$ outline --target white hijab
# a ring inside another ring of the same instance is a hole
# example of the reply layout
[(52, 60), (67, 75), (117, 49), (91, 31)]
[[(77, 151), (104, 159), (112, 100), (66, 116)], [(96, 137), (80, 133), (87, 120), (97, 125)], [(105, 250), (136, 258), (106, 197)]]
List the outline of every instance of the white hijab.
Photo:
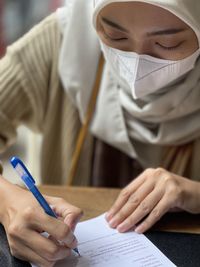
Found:
[[(200, 60), (198, 60), (195, 67), (185, 78), (166, 88), (164, 94), (153, 94), (140, 103), (131, 98), (129, 93), (123, 95), (123, 102), (127, 103), (125, 108), (122, 104), (121, 97), (123, 89), (109, 70), (108, 64), (106, 64), (102, 83), (96, 109), (91, 127), (93, 134), (123, 151), (133, 157), (137, 157), (138, 151), (134, 148), (138, 147), (138, 142), (147, 144), (162, 145), (182, 144), (191, 141), (200, 137)], [(95, 27), (96, 16), (103, 7), (113, 2), (125, 2), (134, 0), (68, 0), (65, 8), (58, 11), (58, 15), (63, 31), (63, 40), (59, 64), (59, 73), (66, 91), (78, 109), (82, 120), (86, 111), (94, 80), (100, 52), (99, 40), (92, 24), (92, 20)], [(145, 2), (159, 6), (169, 11), (177, 16), (193, 28), (200, 42), (200, 0), (145, 0), (139, 2)], [(132, 115), (127, 118), (126, 111)]]

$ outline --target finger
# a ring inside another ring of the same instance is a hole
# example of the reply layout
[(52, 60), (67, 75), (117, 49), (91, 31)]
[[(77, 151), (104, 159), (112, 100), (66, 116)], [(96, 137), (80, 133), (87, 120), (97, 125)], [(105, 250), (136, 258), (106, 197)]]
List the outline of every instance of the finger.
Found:
[[(58, 241), (57, 241), (52, 237), (53, 238), (50, 237), (48, 238), (44, 236), (33, 231), (27, 231), (24, 235), (23, 243), (37, 254), (45, 259), (49, 261), (56, 261), (61, 260), (71, 255), (71, 250), (68, 248), (60, 245)], [(30, 238), (31, 235), (31, 240)]]
[(109, 223), (110, 226), (114, 228), (116, 227), (129, 217), (136, 209), (140, 204), (154, 188), (154, 184), (152, 183), (150, 179), (144, 182), (142, 186), (141, 186), (130, 196), (128, 200), (125, 204), (112, 219)]
[(75, 229), (77, 224), (80, 220), (82, 216), (82, 215), (81, 213), (78, 217), (73, 214), (69, 214), (65, 217), (64, 222), (64, 223), (68, 225), (73, 233)]
[(168, 211), (172, 206), (172, 202), (170, 201), (169, 203), (169, 200), (167, 196), (162, 199), (161, 200), (155, 207), (149, 215), (135, 230), (135, 232), (139, 233), (143, 233), (153, 226), (164, 214), (168, 212)]
[(48, 267), (52, 267), (56, 264), (55, 263), (54, 261), (49, 261), (39, 255), (32, 250), (28, 247), (23, 245), (20, 243), (16, 243), (16, 245), (14, 246), (10, 246), (11, 254), (15, 257), (19, 259), (24, 261), (28, 261), (36, 265), (37, 266)]
[(143, 183), (145, 179), (145, 176), (146, 175), (142, 174), (137, 178), (130, 184), (122, 190), (114, 204), (108, 212), (107, 211), (106, 218), (108, 222), (109, 222), (115, 215), (125, 204), (128, 200), (131, 194), (133, 194)]
[(53, 203), (53, 209), (58, 216), (62, 218), (65, 223), (72, 229), (74, 230), (74, 229), (76, 225), (80, 220), (83, 215), (83, 211), (79, 208), (67, 203), (64, 199), (60, 198), (54, 198), (48, 197), (48, 201), (52, 203)]
[(130, 216), (125, 219), (127, 220), (123, 221), (119, 226), (118, 224), (117, 230), (120, 232), (125, 232), (127, 231), (134, 226), (139, 222), (146, 216), (151, 212), (161, 199), (163, 195), (163, 193), (161, 190), (157, 189), (151, 192), (140, 204)]
[[(76, 247), (78, 243), (76, 238), (68, 225), (61, 221), (46, 215), (45, 213), (43, 217), (47, 217), (46, 220), (46, 222), (44, 228), (42, 223), (40, 226), (41, 227), (43, 227), (45, 232), (46, 232), (57, 240), (60, 241), (61, 241), (67, 245), (67, 247), (71, 248), (72, 249)], [(43, 220), (43, 222), (45, 222), (45, 218)], [(40, 221), (42, 222), (42, 220)]]
[(30, 228), (32, 225), (32, 228), (38, 231), (43, 231), (54, 237), (56, 240), (64, 242), (69, 248), (75, 248), (77, 245), (77, 241), (73, 233), (69, 227), (63, 222), (44, 213), (42, 210), (29, 208), (30, 209), (27, 209), (23, 216), (24, 216), (25, 221), (30, 222), (28, 226)]

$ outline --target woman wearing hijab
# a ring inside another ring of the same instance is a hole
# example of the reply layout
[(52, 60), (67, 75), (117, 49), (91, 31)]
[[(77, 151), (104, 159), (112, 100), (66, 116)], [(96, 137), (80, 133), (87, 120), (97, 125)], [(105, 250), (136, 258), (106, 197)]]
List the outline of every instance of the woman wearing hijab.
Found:
[[(105, 59), (104, 70), (100, 90), (85, 146), (82, 152), (82, 158), (89, 160), (81, 160), (75, 180), (76, 184), (88, 184), (91, 170), (91, 162), (98, 167), (100, 160), (95, 157), (99, 155), (99, 142), (106, 143), (106, 149), (115, 148), (120, 155), (119, 166), (126, 156), (131, 166), (128, 179), (133, 181), (124, 189), (106, 217), (110, 226), (116, 228), (121, 232), (126, 231), (137, 224), (136, 232), (141, 233), (147, 230), (165, 213), (170, 210), (183, 210), (193, 213), (200, 213), (200, 167), (197, 154), (200, 143), (200, 108), (199, 104), (200, 74), (199, 48), (200, 36), (199, 29), (200, 21), (199, 17), (200, 5), (198, 0), (185, 1), (169, 0), (130, 1), (96, 0), (69, 0), (66, 5), (34, 28), (30, 33), (8, 48), (6, 56), (0, 61), (0, 126), (0, 146), (2, 150), (12, 143), (16, 135), (16, 129), (21, 123), (43, 134), (42, 155), (42, 178), (45, 183), (64, 183), (69, 171), (69, 163), (75, 144), (76, 137), (85, 116), (94, 81), (100, 55), (102, 51)], [(44, 214), (37, 206), (29, 193), (7, 182), (1, 177), (0, 197), (1, 201), (0, 220), (5, 227), (12, 254), (18, 258), (28, 260), (40, 266), (53, 266), (57, 260), (65, 258), (76, 245), (72, 232), (81, 215), (80, 210), (59, 199), (47, 197), (48, 201), (63, 220), (59, 221)], [(164, 167), (166, 163), (180, 158), (180, 149), (185, 168)], [(144, 171), (135, 180), (135, 167), (138, 163)], [(40, 235), (40, 231), (47, 231), (54, 238), (48, 239)], [(63, 240), (70, 249), (60, 246), (55, 240)], [(109, 166), (108, 172), (118, 168), (116, 164)], [(108, 158), (103, 153), (103, 160), (108, 162)]]

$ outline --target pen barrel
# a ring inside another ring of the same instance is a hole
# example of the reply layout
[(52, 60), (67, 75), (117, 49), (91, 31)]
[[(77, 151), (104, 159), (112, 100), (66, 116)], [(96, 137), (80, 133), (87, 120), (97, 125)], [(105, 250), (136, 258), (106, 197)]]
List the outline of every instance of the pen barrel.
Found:
[(47, 215), (48, 213), (48, 215), (53, 217), (56, 218), (58, 217), (56, 215), (50, 207), (46, 200), (45, 199), (39, 191), (36, 186), (35, 186), (30, 189), (30, 190), (41, 206)]

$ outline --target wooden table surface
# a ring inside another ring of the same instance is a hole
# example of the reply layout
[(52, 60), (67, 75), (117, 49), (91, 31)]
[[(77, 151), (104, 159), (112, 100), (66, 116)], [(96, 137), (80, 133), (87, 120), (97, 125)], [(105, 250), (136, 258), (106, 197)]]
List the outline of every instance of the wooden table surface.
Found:
[[(54, 186), (46, 186), (44, 185), (39, 187), (42, 193), (47, 195), (61, 197), (70, 203), (81, 208), (85, 212), (82, 220), (86, 220), (97, 216), (107, 211), (111, 206), (114, 202), (118, 195), (120, 191), (119, 189), (98, 188), (86, 187), (76, 187)], [(162, 218), (159, 223), (154, 226), (153, 230), (158, 230), (175, 232), (179, 232), (196, 233), (200, 234), (200, 215), (193, 215), (186, 213), (169, 213)]]

